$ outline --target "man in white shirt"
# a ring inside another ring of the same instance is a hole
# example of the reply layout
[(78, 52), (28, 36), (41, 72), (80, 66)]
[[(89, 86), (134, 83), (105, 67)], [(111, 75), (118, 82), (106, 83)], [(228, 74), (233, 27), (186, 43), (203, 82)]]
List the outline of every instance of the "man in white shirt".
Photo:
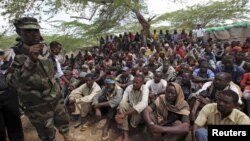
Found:
[(149, 90), (149, 94), (150, 100), (154, 101), (158, 95), (166, 93), (165, 92), (165, 90), (167, 85), (167, 81), (163, 79), (162, 78), (162, 73), (160, 72), (156, 72), (153, 80), (151, 80), (147, 81), (146, 86), (147, 86)]
[[(130, 139), (128, 132), (129, 130), (129, 125), (130, 125), (134, 128), (136, 128), (139, 123), (141, 122), (142, 114), (141, 114), (148, 104), (148, 100), (149, 90), (143, 83), (144, 83), (144, 76), (139, 74), (134, 77), (133, 84), (128, 86), (125, 90), (123, 96), (122, 100), (120, 103), (118, 108), (119, 110), (116, 116), (116, 121), (119, 119), (123, 119), (122, 122), (119, 123), (117, 122), (118, 126), (118, 128), (122, 129), (124, 132), (124, 141), (129, 141)], [(128, 119), (129, 116), (130, 122)]]
[(52, 41), (49, 45), (50, 46), (51, 54), (51, 59), (56, 62), (57, 77), (61, 79), (67, 84), (68, 88), (72, 90), (74, 88), (70, 81), (65, 77), (63, 72), (61, 68), (61, 65), (59, 61), (58, 55), (59, 55), (62, 48), (62, 44), (60, 44), (60, 43), (56, 41)]
[(197, 38), (197, 42), (203, 41), (203, 36), (204, 38), (205, 31), (202, 27), (201, 24), (198, 24), (196, 29), (194, 30), (194, 34), (195, 34)]

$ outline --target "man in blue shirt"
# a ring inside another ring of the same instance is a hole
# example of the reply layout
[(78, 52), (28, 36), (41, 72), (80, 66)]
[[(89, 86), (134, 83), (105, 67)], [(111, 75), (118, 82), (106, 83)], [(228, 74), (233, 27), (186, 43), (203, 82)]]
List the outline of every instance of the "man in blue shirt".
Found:
[(232, 75), (232, 79), (234, 83), (239, 84), (242, 78), (244, 73), (244, 69), (241, 67), (240, 67), (235, 64), (235, 57), (232, 55), (227, 55), (222, 58), (222, 64), (219, 64), (217, 67), (217, 71), (216, 69), (217, 74), (219, 72), (226, 72), (231, 74)]

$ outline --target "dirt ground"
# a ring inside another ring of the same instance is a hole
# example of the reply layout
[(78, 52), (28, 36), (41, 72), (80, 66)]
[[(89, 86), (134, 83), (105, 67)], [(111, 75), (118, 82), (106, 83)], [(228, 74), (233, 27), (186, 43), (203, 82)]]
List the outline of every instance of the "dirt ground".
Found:
[[(94, 126), (83, 132), (80, 131), (80, 127), (76, 128), (74, 128), (74, 126), (76, 123), (72, 121), (70, 123), (70, 133), (74, 139), (73, 141), (102, 141), (101, 137), (102, 133), (102, 128), (104, 125), (106, 121), (104, 120), (102, 120)], [(27, 117), (23, 116), (25, 117), (22, 117), (23, 129), (24, 131), (25, 141), (40, 141), (40, 140), (34, 127), (32, 126)], [(146, 131), (144, 126), (138, 126), (140, 127), (135, 130), (131, 130), (130, 133), (132, 140), (133, 141), (149, 141), (148, 138)], [(113, 123), (110, 128), (109, 132), (110, 136), (109, 140), (105, 140), (108, 141), (116, 141), (117, 138), (120, 134), (121, 136), (121, 131), (117, 128), (116, 127), (114, 123)], [(61, 135), (57, 132), (56, 135), (56, 141), (64, 141), (64, 140)]]
[[(101, 138), (102, 132), (102, 128), (104, 125), (106, 121), (104, 120), (102, 120), (94, 126), (90, 128), (86, 131), (82, 132), (80, 131), (80, 127), (76, 128), (74, 128), (75, 122), (71, 121), (70, 124), (70, 134), (73, 136), (74, 140), (75, 141), (102, 141)], [(23, 129), (24, 131), (25, 141), (40, 141), (40, 140), (35, 129), (29, 121), (27, 117), (23, 116), (25, 117), (22, 117)], [(115, 141), (117, 137), (121, 134), (120, 130), (117, 128), (116, 127), (114, 123), (111, 126), (110, 131), (109, 129), (110, 139), (106, 141)], [(133, 141), (144, 141), (143, 136), (144, 135), (133, 135), (132, 133), (132, 137)], [(57, 132), (56, 137), (56, 141), (64, 141), (64, 140), (61, 135)]]

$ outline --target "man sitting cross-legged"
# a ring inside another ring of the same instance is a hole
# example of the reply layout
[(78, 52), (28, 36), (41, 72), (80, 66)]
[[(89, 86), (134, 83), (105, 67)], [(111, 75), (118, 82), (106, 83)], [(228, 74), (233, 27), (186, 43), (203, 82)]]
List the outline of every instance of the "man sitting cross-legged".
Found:
[(190, 124), (189, 123), (189, 114), (190, 112), (188, 103), (184, 100), (184, 95), (182, 89), (179, 84), (172, 82), (167, 87), (165, 93), (165, 95), (161, 95), (156, 99), (154, 103), (153, 103), (144, 110), (144, 118), (147, 124), (148, 130), (151, 134), (153, 138), (149, 140), (152, 141), (160, 141), (164, 140), (171, 141), (183, 141), (187, 135), (189, 131)]

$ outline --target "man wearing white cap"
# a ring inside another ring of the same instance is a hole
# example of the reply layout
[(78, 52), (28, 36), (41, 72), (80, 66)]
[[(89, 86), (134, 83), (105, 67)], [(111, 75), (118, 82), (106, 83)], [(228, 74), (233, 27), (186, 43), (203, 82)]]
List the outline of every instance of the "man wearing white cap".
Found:
[(122, 68), (122, 74), (118, 75), (115, 80), (116, 80), (118, 85), (122, 88), (125, 89), (128, 85), (132, 84), (134, 77), (131, 73), (130, 75), (130, 68), (129, 68), (125, 66), (125, 67)]

